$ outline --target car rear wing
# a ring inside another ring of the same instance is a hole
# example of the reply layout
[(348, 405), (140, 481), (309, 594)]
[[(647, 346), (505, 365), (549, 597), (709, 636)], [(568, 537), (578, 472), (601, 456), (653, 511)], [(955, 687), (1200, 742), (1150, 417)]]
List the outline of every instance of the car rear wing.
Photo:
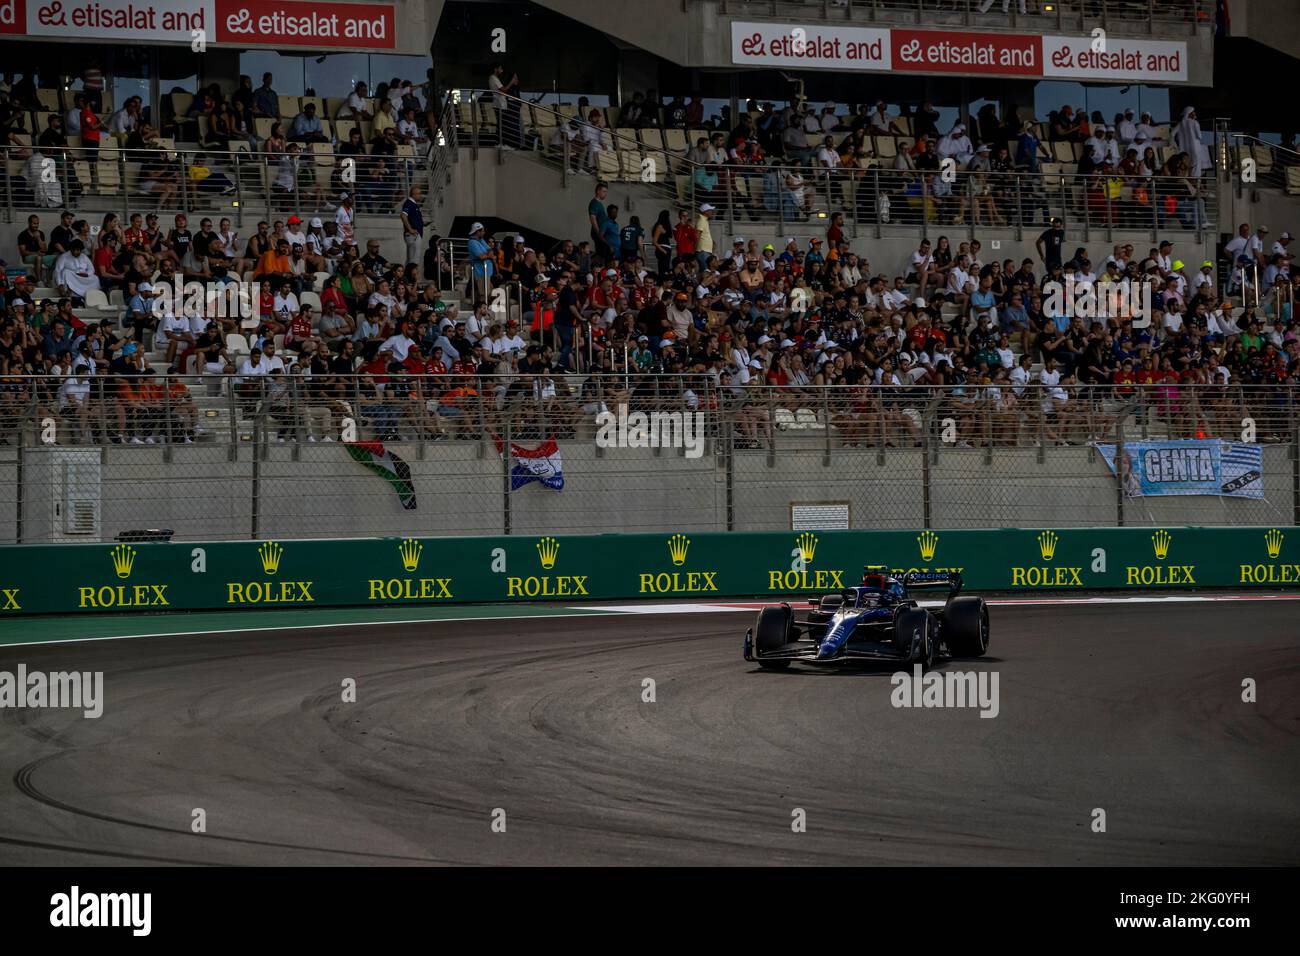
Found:
[(916, 590), (936, 590), (944, 587), (948, 588), (948, 599), (950, 600), (959, 594), (963, 586), (963, 580), (959, 572), (929, 572), (913, 571), (905, 573), (902, 577), (902, 582), (909, 591)]

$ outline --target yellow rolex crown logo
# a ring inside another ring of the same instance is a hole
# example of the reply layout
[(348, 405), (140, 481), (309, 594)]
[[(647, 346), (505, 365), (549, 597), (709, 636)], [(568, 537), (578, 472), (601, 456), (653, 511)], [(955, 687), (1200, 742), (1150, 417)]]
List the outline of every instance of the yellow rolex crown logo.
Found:
[(1059, 536), (1052, 531), (1048, 530), (1042, 532), (1038, 537), (1038, 542), (1041, 556), (1044, 561), (1050, 561), (1053, 559), (1056, 547), (1059, 541)]
[(1172, 538), (1172, 536), (1166, 531), (1162, 529), (1155, 532), (1152, 536), (1153, 547), (1155, 555), (1158, 560), (1164, 560), (1168, 553)]
[(1279, 556), (1284, 539), (1283, 533), (1276, 529), (1272, 529), (1265, 533), (1265, 541), (1268, 555), (1270, 559), (1275, 559)]
[(119, 544), (110, 551), (116, 576), (124, 579), (130, 576), (137, 553), (134, 548), (124, 544)]
[(796, 544), (801, 558), (805, 563), (809, 563), (813, 561), (818, 541), (817, 537), (813, 534), (809, 532), (804, 532), (796, 537)]
[(690, 540), (685, 536), (681, 534), (675, 534), (668, 539), (668, 547), (673, 565), (680, 566), (685, 563), (688, 548), (690, 544)]
[(542, 569), (549, 570), (554, 567), (557, 559), (560, 542), (553, 537), (546, 536), (539, 539), (536, 545)]
[(938, 535), (931, 531), (925, 530), (916, 538), (919, 548), (920, 555), (923, 561), (930, 562), (934, 558), (939, 541)]
[(277, 573), (283, 554), (283, 547), (273, 541), (267, 541), (259, 547), (258, 552), (264, 572), (268, 575), (273, 575)]
[(422, 550), (422, 544), (415, 539), (408, 538), (402, 540), (398, 547), (404, 569), (408, 572), (415, 572), (418, 568)]

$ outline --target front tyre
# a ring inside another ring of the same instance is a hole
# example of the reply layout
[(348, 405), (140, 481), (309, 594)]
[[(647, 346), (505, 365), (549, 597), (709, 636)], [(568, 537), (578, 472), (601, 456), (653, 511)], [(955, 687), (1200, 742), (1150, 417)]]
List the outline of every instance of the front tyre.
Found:
[(761, 667), (770, 670), (782, 670), (788, 668), (790, 661), (786, 659), (776, 660), (764, 659), (764, 655), (780, 650), (790, 643), (793, 617), (791, 609), (787, 604), (763, 608), (759, 613), (754, 633), (754, 655)]
[(936, 637), (934, 633), (929, 612), (918, 608), (910, 608), (900, 612), (895, 620), (894, 628), (895, 642), (909, 648), (908, 664), (920, 664), (923, 671), (929, 669), (934, 665), (936, 654)]
[(943, 612), (944, 638), (949, 650), (955, 657), (982, 657), (987, 653), (990, 632), (988, 607), (983, 598), (975, 596), (953, 598)]

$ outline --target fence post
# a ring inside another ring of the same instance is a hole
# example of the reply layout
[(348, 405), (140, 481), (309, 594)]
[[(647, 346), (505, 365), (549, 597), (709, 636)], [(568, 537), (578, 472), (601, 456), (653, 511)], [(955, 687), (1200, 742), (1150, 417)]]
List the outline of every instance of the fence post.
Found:
[(238, 455), (238, 403), (236, 399), (236, 388), (234, 376), (227, 376), (223, 371), (222, 376), (225, 383), (228, 409), (229, 429), (229, 449), (228, 458), (229, 462), (236, 462)]
[(1116, 488), (1116, 512), (1117, 526), (1121, 527), (1125, 526), (1125, 470), (1127, 466), (1124, 431), (1124, 417), (1119, 417), (1116, 424), (1115, 468)]
[(250, 501), (250, 538), (254, 540), (258, 539), (260, 531), (260, 479), (261, 449), (260, 444), (264, 437), (260, 414), (255, 414), (253, 420), (253, 439), (251, 464)]
[(120, 197), (121, 201), (120, 212), (122, 222), (128, 222), (130, 214), (129, 192), (127, 178), (127, 172), (126, 151), (118, 146), (115, 150), (115, 157), (118, 168)]
[(510, 468), (511, 446), (513, 426), (513, 419), (508, 406), (505, 408), (504, 435), (501, 457), (503, 532), (507, 536), (512, 534), (512, 510)]
[(767, 408), (768, 444), (767, 465), (770, 469), (775, 467), (776, 455), (776, 427), (774, 417), (774, 398), (772, 389), (764, 387), (767, 394)]
[(240, 152), (235, 152), (234, 156), (235, 164), (235, 180), (236, 224), (241, 230), (244, 224), (243, 177), (241, 166)]
[(921, 458), (921, 480), (923, 519), (923, 528), (928, 529), (932, 527), (933, 518), (932, 507), (932, 454), (935, 450), (932, 444), (932, 427), (938, 404), (933, 402), (927, 409), (923, 420)]
[(720, 425), (722, 432), (720, 446), (724, 453), (724, 464), (725, 508), (724, 523), (726, 531), (735, 531), (735, 428), (724, 406), (720, 402), (718, 412)]
[(1159, 177), (1154, 175), (1150, 177), (1151, 183), (1151, 193), (1150, 197), (1153, 214), (1152, 227), (1152, 235), (1153, 241), (1157, 241), (1160, 229), (1160, 217), (1159, 212), (1160, 208), (1159, 191)]
[(831, 434), (831, 423), (832, 419), (828, 388), (822, 388), (823, 404), (823, 427), (824, 440), (823, 467), (829, 467), (832, 455)]
[(1016, 231), (1017, 241), (1024, 241), (1024, 221), (1023, 196), (1023, 177), (1018, 171), (1015, 175), (1016, 215), (1017, 227)]
[(875, 222), (875, 238), (879, 239), (883, 236), (882, 227), (882, 210), (880, 180), (880, 170), (878, 165), (872, 167), (873, 185), (873, 195), (872, 199), (874, 214), (873, 218)]
[(163, 416), (163, 426), (161, 435), (163, 443), (163, 459), (165, 463), (171, 464), (173, 458), (172, 447), (173, 449), (172, 415), (170, 387), (171, 377), (170, 373), (163, 376), (164, 385), (163, 392), (164, 403)]
[(1290, 422), (1292, 430), (1291, 447), (1293, 490), (1293, 525), (1300, 525), (1300, 418), (1297, 414), (1297, 407), (1293, 392), (1288, 390), (1289, 398)]

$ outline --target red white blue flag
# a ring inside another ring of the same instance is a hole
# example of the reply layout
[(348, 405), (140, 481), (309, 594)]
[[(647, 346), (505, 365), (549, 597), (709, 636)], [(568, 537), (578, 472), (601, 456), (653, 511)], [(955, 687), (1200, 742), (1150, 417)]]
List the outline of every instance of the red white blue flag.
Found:
[[(535, 448), (526, 448), (514, 442), (510, 443), (511, 466), (510, 470), (512, 491), (532, 482), (537, 482), (558, 492), (564, 488), (561, 453), (554, 438), (544, 441)], [(499, 437), (493, 436), (499, 454), (504, 454), (504, 443)]]

